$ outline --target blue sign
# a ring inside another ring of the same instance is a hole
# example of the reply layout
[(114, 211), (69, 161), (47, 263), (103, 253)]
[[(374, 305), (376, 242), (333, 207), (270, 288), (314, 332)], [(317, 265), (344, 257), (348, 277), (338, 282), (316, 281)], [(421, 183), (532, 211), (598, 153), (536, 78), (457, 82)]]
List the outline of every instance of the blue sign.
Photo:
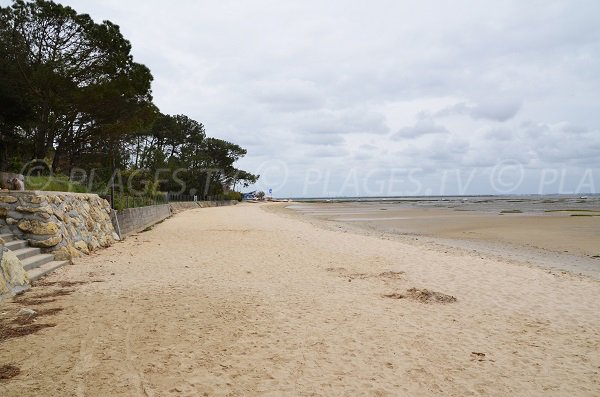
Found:
[(272, 194), (272, 188), (269, 189), (269, 194)]

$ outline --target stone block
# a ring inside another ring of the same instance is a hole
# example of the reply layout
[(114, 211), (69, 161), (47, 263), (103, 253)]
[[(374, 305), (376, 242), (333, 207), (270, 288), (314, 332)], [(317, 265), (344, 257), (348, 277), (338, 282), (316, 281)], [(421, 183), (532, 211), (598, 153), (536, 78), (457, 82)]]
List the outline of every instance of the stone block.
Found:
[(92, 236), (89, 241), (88, 243), (88, 247), (90, 251), (92, 251), (98, 249), (100, 246), (100, 244), (98, 240), (95, 236)]
[(50, 216), (49, 214), (44, 212), (41, 212), (37, 214), (37, 216), (45, 220), (49, 220), (51, 218), (51, 214)]
[(26, 213), (42, 213), (53, 214), (53, 209), (49, 206), (37, 207), (33, 207), (17, 206), (15, 211)]
[(9, 210), (7, 216), (15, 219), (22, 219), (24, 216), (24, 214), (13, 210)]
[(10, 195), (0, 194), (0, 202), (7, 203), (13, 203), (17, 202), (17, 198), (13, 196)]
[(58, 220), (63, 221), (65, 217), (65, 213), (61, 210), (57, 208), (56, 208), (52, 210), (55, 216), (56, 216)]
[(45, 202), (47, 203), (47, 197), (42, 195), (38, 196), (33, 196), (29, 199), (29, 203), (34, 204), (41, 204)]
[(88, 248), (88, 244), (81, 240), (74, 243), (74, 247), (78, 250), (86, 254), (88, 254), (90, 253), (90, 249)]
[(63, 237), (61, 236), (63, 235), (57, 235), (44, 240), (39, 240), (29, 239), (28, 242), (30, 246), (40, 248), (50, 248), (55, 246), (61, 242)]
[(0, 247), (3, 251), (1, 256), (0, 265), (0, 296), (13, 295), (30, 287), (26, 271), (24, 269), (20, 261), (13, 252), (3, 247)]
[(60, 230), (57, 224), (53, 222), (46, 222), (34, 219), (26, 219), (19, 222), (18, 227), (21, 231), (37, 235), (53, 235), (55, 234)]

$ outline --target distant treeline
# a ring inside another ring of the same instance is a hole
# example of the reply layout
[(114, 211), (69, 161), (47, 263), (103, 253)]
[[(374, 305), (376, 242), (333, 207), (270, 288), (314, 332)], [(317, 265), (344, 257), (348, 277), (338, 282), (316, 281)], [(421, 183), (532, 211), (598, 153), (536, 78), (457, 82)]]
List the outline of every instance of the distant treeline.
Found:
[(145, 65), (134, 62), (131, 52), (131, 44), (123, 37), (118, 26), (108, 21), (96, 23), (87, 14), (79, 14), (72, 8), (44, 0), (29, 1), (15, 0), (11, 6), (0, 7), (0, 170), (18, 172), (32, 168), (43, 169), (40, 164), (53, 173), (69, 175), (73, 169), (93, 170), (106, 185), (117, 168), (135, 175), (139, 183), (149, 183), (160, 169), (161, 182), (147, 188), (151, 190), (169, 190), (173, 184), (179, 189), (183, 180), (186, 191), (220, 194), (224, 187), (240, 184), (247, 185), (256, 182), (258, 176), (235, 168), (234, 163), (246, 154), (246, 150), (233, 143), (208, 137), (202, 124), (183, 115), (165, 115), (154, 105), (151, 90), (152, 74)]

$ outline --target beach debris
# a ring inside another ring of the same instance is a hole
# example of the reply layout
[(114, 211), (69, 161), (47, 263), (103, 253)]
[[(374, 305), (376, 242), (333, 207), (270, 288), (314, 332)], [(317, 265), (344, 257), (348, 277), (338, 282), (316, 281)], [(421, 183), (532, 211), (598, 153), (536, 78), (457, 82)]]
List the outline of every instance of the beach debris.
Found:
[(40, 294), (30, 297), (33, 299), (41, 299), (52, 298), (62, 296), (66, 296), (71, 294), (75, 291), (73, 290), (56, 290), (58, 291), (54, 291)]
[(17, 312), (17, 316), (22, 317), (26, 317), (28, 318), (33, 316), (36, 315), (37, 312), (35, 310), (27, 308), (22, 308)]
[(47, 303), (51, 303), (56, 301), (56, 299), (45, 299), (25, 298), (18, 298), (20, 299), (15, 299), (14, 302), (22, 305), (33, 306), (42, 305)]
[(342, 275), (342, 277), (347, 277), (350, 279), (348, 280), (361, 279), (365, 279), (370, 278), (370, 275), (367, 273), (349, 273), (351, 274)]
[(488, 361), (494, 362), (496, 361), (488, 358), (487, 358), (485, 353), (479, 352), (471, 352), (471, 361), (479, 361), (477, 362)]
[(426, 289), (422, 289), (410, 288), (404, 293), (393, 293), (381, 295), (386, 298), (397, 299), (410, 299), (418, 301), (422, 303), (453, 303), (458, 300), (453, 296), (433, 291)]
[(385, 272), (379, 273), (377, 277), (382, 278), (400, 279), (405, 272), (403, 271), (387, 271)]
[(0, 367), (0, 380), (7, 380), (12, 378), (20, 374), (20, 368), (14, 365), (10, 364), (6, 364), (1, 366)]
[(13, 324), (26, 325), (34, 323), (40, 316), (54, 315), (58, 313), (64, 309), (62, 308), (50, 308), (48, 309), (42, 309), (37, 311), (33, 311), (33, 314), (26, 316), (22, 316), (15, 318), (12, 322)]
[(12, 338), (22, 337), (28, 335), (35, 333), (45, 328), (55, 327), (57, 324), (33, 324), (25, 326), (17, 327), (8, 327), (0, 324), (0, 342)]
[(383, 297), (394, 299), (402, 299), (406, 298), (406, 296), (402, 294), (398, 293), (392, 293), (390, 294), (384, 294)]
[(384, 279), (401, 279), (404, 272), (402, 271), (387, 271), (379, 273), (352, 273), (348, 272), (346, 268), (340, 267), (331, 267), (326, 269), (327, 271), (331, 272), (338, 273), (341, 278), (347, 278), (349, 282), (355, 279), (361, 279), (361, 280), (373, 278)]
[(55, 286), (55, 285), (63, 288), (68, 287), (70, 287), (78, 285), (86, 284), (89, 282), (87, 281), (49, 281), (41, 280), (43, 281), (34, 282), (33, 286)]
[(452, 303), (458, 300), (453, 296), (425, 289), (420, 290), (415, 288), (412, 288), (406, 291), (407, 295), (413, 299), (417, 300), (424, 303)]

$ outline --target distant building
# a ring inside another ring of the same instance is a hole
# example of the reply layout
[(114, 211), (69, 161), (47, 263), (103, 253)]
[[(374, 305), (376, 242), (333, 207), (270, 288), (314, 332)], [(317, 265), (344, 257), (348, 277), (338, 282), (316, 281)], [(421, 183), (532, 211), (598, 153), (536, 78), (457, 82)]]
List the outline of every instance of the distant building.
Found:
[(256, 191), (252, 191), (254, 192), (244, 193), (242, 195), (242, 200), (255, 200), (257, 199), (256, 195)]

